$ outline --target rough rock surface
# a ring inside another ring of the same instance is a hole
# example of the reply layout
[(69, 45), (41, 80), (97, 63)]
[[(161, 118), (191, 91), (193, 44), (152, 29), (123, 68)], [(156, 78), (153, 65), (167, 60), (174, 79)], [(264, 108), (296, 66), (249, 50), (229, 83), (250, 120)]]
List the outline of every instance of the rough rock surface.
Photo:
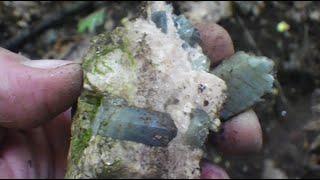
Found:
[(146, 9), (147, 18), (139, 18), (132, 21), (125, 21), (123, 27), (118, 27), (112, 33), (99, 35), (93, 42), (91, 47), (84, 59), (84, 89), (78, 103), (78, 108), (72, 127), (72, 138), (67, 178), (99, 178), (103, 177), (124, 178), (128, 177), (143, 178), (200, 178), (199, 162), (203, 154), (202, 146), (208, 134), (210, 125), (217, 116), (226, 98), (226, 86), (223, 80), (208, 72), (208, 60), (197, 43), (197, 33), (195, 29), (185, 29), (195, 31), (190, 34), (182, 32), (180, 27), (189, 27), (179, 24), (179, 17), (172, 15), (172, 7), (162, 3), (154, 3)]

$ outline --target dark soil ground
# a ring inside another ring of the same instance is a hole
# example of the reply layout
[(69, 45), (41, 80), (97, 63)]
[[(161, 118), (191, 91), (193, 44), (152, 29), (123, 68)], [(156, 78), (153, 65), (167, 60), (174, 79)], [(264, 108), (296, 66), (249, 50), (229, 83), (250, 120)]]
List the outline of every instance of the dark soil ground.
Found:
[[(214, 159), (219, 164), (225, 168), (232, 178), (257, 178), (268, 177), (262, 174), (269, 174), (269, 177), (280, 177), (277, 172), (291, 178), (302, 178), (306, 177), (315, 178), (320, 178), (320, 144), (320, 140), (315, 140), (320, 131), (319, 111), (311, 109), (320, 103), (320, 2), (278, 2), (244, 3), (232, 3), (233, 15), (217, 22), (227, 29), (233, 39), (236, 50), (242, 50), (269, 57), (275, 61), (277, 66), (277, 71), (279, 95), (275, 97), (266, 97), (266, 101), (257, 105), (255, 109), (261, 121), (264, 134), (264, 149), (259, 153), (254, 155), (241, 157), (225, 157)], [(0, 46), (23, 54), (33, 59), (48, 58), (64, 59), (77, 58), (81, 56), (81, 49), (87, 46), (88, 39), (99, 32), (110, 30), (119, 24), (120, 20), (128, 15), (132, 17), (137, 13), (138, 2), (8, 2), (0, 2)], [(89, 14), (104, 7), (107, 13), (106, 23), (93, 33), (77, 33), (78, 22)], [(284, 21), (290, 25), (290, 29), (285, 32), (278, 32), (276, 27), (280, 21)], [(305, 126), (312, 126), (311, 130), (306, 130)], [(175, 7), (179, 10), (179, 3), (175, 3)], [(244, 6), (250, 6), (249, 10)], [(259, 13), (255, 13), (258, 8)]]

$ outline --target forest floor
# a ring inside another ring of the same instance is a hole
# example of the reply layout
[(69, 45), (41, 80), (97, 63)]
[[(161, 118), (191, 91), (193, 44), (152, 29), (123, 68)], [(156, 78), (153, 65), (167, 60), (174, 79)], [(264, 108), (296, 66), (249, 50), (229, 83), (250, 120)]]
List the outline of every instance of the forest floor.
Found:
[[(218, 158), (214, 161), (225, 168), (232, 178), (265, 178), (269, 177), (310, 178), (320, 178), (320, 172), (320, 114), (320, 6), (320, 2), (260, 2), (234, 2), (230, 3), (229, 15), (211, 21), (221, 25), (229, 32), (234, 42), (235, 49), (269, 57), (275, 61), (277, 69), (277, 76), (279, 83), (279, 95), (275, 97), (266, 97), (266, 101), (257, 105), (255, 109), (262, 124), (264, 135), (264, 148), (260, 153), (247, 157), (228, 157)], [(128, 16), (132, 17), (137, 14), (138, 2), (70, 2), (64, 1), (58, 2), (16, 2), (2, 1), (0, 5), (0, 46), (22, 54), (32, 59), (73, 59), (80, 58), (88, 44), (90, 38), (98, 33), (111, 30), (120, 24), (121, 19)], [(90, 14), (103, 8), (105, 14), (104, 23), (90, 32), (79, 32), (78, 23)], [(177, 13), (183, 13), (182, 2), (173, 2)], [(281, 21), (287, 27), (282, 30), (277, 28)]]

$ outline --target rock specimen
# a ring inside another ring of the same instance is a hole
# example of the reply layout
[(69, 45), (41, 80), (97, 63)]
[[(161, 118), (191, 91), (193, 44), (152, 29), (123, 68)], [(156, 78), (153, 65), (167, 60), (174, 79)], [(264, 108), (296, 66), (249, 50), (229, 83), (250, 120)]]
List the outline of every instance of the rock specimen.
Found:
[[(84, 90), (78, 102), (78, 108), (73, 121), (71, 146), (69, 156), (69, 163), (66, 178), (200, 178), (199, 162), (204, 153), (203, 146), (209, 132), (215, 124), (227, 96), (227, 87), (224, 81), (209, 71), (210, 64), (199, 45), (199, 33), (185, 17), (172, 15), (172, 6), (168, 5), (163, 2), (154, 2), (145, 7), (144, 16), (131, 21), (124, 21), (122, 27), (116, 28), (113, 32), (100, 35), (95, 38), (90, 49), (83, 59), (84, 79)], [(245, 108), (249, 107), (253, 103), (248, 103)], [(254, 94), (260, 97), (261, 92)], [(214, 74), (224, 74), (218, 71)], [(243, 75), (237, 71), (237, 75)]]
[(197, 43), (199, 39), (199, 34), (185, 18), (173, 16), (171, 7), (163, 3), (155, 3), (147, 9), (147, 18), (139, 18), (133, 21), (125, 22), (123, 27), (119, 27), (109, 34), (100, 35), (93, 41), (93, 45), (84, 58), (84, 90), (79, 100), (77, 112), (73, 122), (70, 161), (67, 177), (72, 178), (114, 177), (123, 178), (129, 177), (172, 178), (196, 178), (200, 176), (199, 163), (203, 153), (201, 148), (208, 134), (211, 121), (216, 118), (226, 97), (225, 93), (226, 85), (221, 79), (207, 72), (209, 65), (208, 60)]

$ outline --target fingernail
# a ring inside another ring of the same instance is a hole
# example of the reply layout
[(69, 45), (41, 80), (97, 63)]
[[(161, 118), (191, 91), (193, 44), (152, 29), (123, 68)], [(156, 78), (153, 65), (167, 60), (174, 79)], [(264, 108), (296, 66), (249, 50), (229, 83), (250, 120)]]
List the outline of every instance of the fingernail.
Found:
[(73, 61), (61, 60), (32, 60), (28, 61), (20, 62), (26, 66), (35, 68), (44, 69), (53, 69), (68, 65), (75, 64), (80, 65), (78, 64), (82, 64), (81, 63)]

